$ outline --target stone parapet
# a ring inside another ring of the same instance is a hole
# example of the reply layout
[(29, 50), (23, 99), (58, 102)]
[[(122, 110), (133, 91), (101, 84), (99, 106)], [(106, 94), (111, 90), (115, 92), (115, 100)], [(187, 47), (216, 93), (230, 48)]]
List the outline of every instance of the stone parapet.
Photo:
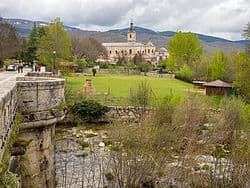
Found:
[(15, 117), (17, 110), (17, 88), (18, 87), (14, 86), (10, 90), (3, 92), (0, 95), (0, 161), (2, 158), (2, 156), (5, 149), (7, 143), (10, 138), (10, 135), (12, 131), (14, 125)]
[(34, 77), (53, 77), (53, 73), (51, 72), (29, 72), (28, 71), (27, 76)]
[(48, 187), (55, 187), (55, 168), (54, 164), (55, 132), (55, 124), (64, 118), (64, 102), (65, 104), (64, 92), (65, 80), (59, 78), (41, 77), (22, 77), (17, 79), (18, 105), (18, 110), (21, 116), (20, 133), (19, 139), (23, 140), (26, 143), (31, 143), (26, 147), (26, 151), (22, 158), (20, 158), (19, 165), (24, 167), (29, 167), (26, 169), (22, 169), (21, 176), (21, 181), (22, 187), (35, 187), (39, 188)]
[(56, 119), (64, 116), (63, 107), (65, 101), (64, 94), (64, 90), (65, 80), (57, 78), (39, 77), (22, 77), (17, 79), (18, 97), (18, 108), (22, 118), (22, 123), (20, 127), (22, 130), (27, 124), (31, 125), (33, 124), (37, 126), (40, 120), (41, 126), (47, 126), (46, 120)]

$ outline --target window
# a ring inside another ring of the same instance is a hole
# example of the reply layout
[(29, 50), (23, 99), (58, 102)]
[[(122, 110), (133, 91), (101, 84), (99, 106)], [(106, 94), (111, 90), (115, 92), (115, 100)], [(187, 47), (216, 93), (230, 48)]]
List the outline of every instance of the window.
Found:
[(110, 55), (112, 53), (111, 49), (110, 51)]
[(150, 53), (150, 49), (148, 49), (148, 53)]
[(118, 54), (118, 51), (116, 49), (115, 53)]
[(132, 38), (132, 35), (130, 33), (130, 38)]
[(152, 54), (154, 52), (153, 48), (152, 50)]
[(129, 54), (132, 54), (132, 49), (129, 49)]

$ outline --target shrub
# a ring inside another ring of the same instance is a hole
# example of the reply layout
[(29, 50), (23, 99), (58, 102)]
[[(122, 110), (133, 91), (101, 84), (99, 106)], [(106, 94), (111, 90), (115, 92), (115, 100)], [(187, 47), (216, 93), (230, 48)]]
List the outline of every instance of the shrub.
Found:
[(84, 136), (87, 138), (89, 138), (97, 136), (98, 135), (93, 133), (89, 133)]
[(83, 153), (74, 155), (77, 157), (83, 157), (83, 158), (88, 156), (88, 153), (86, 152)]
[(144, 110), (147, 106), (148, 107), (150, 100), (150, 87), (147, 81), (143, 81), (139, 84), (138, 84), (137, 88), (135, 90), (131, 90), (130, 93), (130, 101), (132, 105), (137, 106), (143, 107)]
[(83, 100), (79, 102), (78, 102), (73, 105), (71, 109), (72, 109), (73, 113), (77, 114), (81, 119), (87, 121), (91, 121), (99, 118), (107, 112), (109, 111), (109, 108), (106, 106), (104, 106), (95, 101), (89, 100)]
[(87, 147), (89, 147), (89, 143), (84, 141), (79, 141), (78, 140), (79, 146), (80, 144), (83, 149)]
[(112, 181), (114, 178), (113, 174), (110, 172), (106, 173), (105, 172), (105, 176), (108, 181)]

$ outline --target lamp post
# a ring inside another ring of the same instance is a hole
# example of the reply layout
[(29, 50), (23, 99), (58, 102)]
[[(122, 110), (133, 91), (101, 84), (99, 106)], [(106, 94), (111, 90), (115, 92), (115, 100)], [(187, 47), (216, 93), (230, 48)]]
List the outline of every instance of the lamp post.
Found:
[(56, 51), (53, 51), (53, 71), (55, 75), (55, 63)]

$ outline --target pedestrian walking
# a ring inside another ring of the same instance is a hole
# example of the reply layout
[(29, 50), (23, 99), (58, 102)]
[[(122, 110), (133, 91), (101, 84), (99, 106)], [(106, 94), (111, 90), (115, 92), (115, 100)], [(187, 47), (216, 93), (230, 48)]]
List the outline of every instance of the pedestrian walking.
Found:
[(20, 73), (20, 63), (18, 63), (17, 66), (18, 73)]
[(23, 63), (21, 61), (20, 66), (20, 70), (22, 74), (23, 72)]
[(39, 64), (37, 67), (37, 71), (40, 72), (41, 68), (41, 66)]

